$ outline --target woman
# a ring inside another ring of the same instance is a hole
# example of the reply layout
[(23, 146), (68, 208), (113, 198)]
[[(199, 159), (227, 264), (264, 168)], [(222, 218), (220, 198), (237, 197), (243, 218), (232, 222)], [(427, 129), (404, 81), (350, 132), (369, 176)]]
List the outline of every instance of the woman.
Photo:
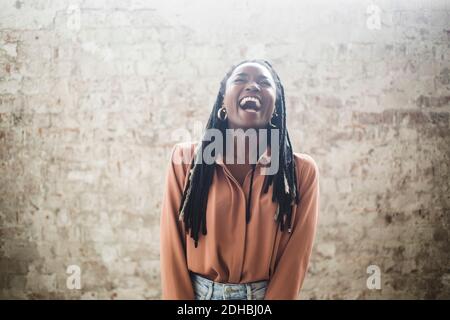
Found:
[[(205, 135), (201, 142), (177, 144), (174, 148), (166, 179), (166, 186), (162, 209), (160, 242), (162, 293), (162, 299), (241, 299), (246, 300), (297, 299), (306, 273), (316, 230), (319, 208), (319, 172), (315, 161), (307, 154), (293, 152), (286, 126), (286, 111), (284, 89), (277, 74), (269, 62), (265, 60), (246, 60), (231, 68), (222, 81), (217, 98), (209, 119), (206, 129), (221, 132), (227, 145), (223, 150), (212, 153), (213, 162), (202, 161), (201, 157), (213, 141)], [(243, 132), (253, 130), (258, 132), (258, 142), (267, 133), (266, 141), (270, 141), (266, 149), (257, 151), (258, 161), (254, 163), (250, 162), (255, 144), (233, 145), (233, 149), (227, 149), (230, 141), (235, 142), (227, 133), (233, 129)], [(275, 161), (279, 163), (276, 171), (268, 174), (267, 166)], [(240, 155), (244, 155), (245, 161), (241, 163), (235, 161)]]

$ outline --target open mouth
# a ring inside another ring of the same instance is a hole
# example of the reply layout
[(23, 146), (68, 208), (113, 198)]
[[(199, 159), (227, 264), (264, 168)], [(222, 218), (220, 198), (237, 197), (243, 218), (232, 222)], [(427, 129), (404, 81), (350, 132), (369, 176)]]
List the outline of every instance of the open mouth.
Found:
[(255, 112), (259, 111), (261, 107), (261, 100), (259, 97), (253, 96), (246, 96), (248, 97), (243, 97), (239, 102), (239, 107), (246, 111)]

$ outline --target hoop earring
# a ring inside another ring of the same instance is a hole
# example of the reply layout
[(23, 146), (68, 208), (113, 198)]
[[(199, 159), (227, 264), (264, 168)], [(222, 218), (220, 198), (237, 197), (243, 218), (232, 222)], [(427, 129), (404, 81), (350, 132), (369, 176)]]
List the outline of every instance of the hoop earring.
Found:
[(275, 126), (272, 122), (272, 120), (274, 116), (278, 116), (278, 115), (275, 111), (272, 115), (271, 120), (270, 118), (269, 124), (270, 126), (276, 128), (276, 124)]
[(226, 110), (224, 106), (222, 106), (218, 111), (217, 116), (219, 120), (224, 121), (227, 119), (227, 114)]

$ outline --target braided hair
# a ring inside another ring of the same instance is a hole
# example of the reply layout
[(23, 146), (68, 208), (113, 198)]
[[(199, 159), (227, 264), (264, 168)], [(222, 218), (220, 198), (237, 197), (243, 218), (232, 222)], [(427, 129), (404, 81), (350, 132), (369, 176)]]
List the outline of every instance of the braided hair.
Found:
[[(267, 68), (271, 73), (276, 85), (275, 112), (271, 123), (280, 130), (279, 139), (279, 170), (274, 174), (265, 176), (262, 192), (267, 193), (271, 184), (273, 184), (272, 202), (278, 202), (275, 220), (280, 225), (280, 230), (284, 231), (287, 223), (288, 232), (291, 232), (292, 221), (292, 205), (300, 203), (300, 196), (297, 189), (297, 181), (295, 164), (292, 147), (286, 125), (286, 110), (284, 90), (278, 75), (272, 66), (268, 61), (260, 59), (243, 60), (237, 65), (232, 66), (220, 83), (220, 88), (213, 108), (205, 129), (217, 129), (221, 131), (224, 137), (228, 122), (217, 119), (217, 114), (223, 103), (227, 80), (231, 75), (235, 68), (244, 63), (252, 62), (260, 64)], [(209, 191), (212, 181), (216, 163), (208, 164), (201, 160), (204, 149), (212, 142), (204, 137), (197, 147), (196, 152), (190, 166), (188, 182), (183, 192), (179, 212), (179, 220), (184, 221), (185, 229), (195, 241), (195, 248), (198, 244), (200, 227), (204, 236), (207, 234), (206, 223), (206, 211)], [(269, 126), (268, 135), (272, 131)], [(251, 210), (247, 205), (247, 211)], [(246, 221), (248, 222), (248, 213)]]

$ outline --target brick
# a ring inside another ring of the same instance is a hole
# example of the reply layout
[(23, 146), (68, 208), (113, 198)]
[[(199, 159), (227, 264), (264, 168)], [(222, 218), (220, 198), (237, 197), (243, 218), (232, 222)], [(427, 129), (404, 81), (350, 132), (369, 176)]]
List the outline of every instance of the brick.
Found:
[[(60, 1), (1, 1), (0, 49), (0, 298), (5, 299), (160, 299), (159, 223), (165, 171), (172, 146), (205, 126), (227, 68), (245, 58), (262, 57), (273, 63), (285, 88), (288, 128), (294, 151), (308, 153), (317, 161), (321, 174), (321, 218), (308, 273), (300, 297), (307, 299), (362, 299), (449, 298), (448, 263), (449, 170), (450, 36), (448, 0), (379, 2), (381, 28), (368, 28), (367, 4), (350, 0), (346, 5), (280, 2), (274, 10), (267, 10), (266, 2), (249, 10), (248, 3), (238, 0), (201, 6), (206, 15), (199, 15), (197, 6), (168, 7), (162, 1), (122, 0), (76, 1), (70, 4)], [(65, 269), (69, 263), (81, 266), (83, 290), (67, 290)], [(378, 264), (382, 271), (382, 289), (376, 292), (366, 289), (367, 265)]]

